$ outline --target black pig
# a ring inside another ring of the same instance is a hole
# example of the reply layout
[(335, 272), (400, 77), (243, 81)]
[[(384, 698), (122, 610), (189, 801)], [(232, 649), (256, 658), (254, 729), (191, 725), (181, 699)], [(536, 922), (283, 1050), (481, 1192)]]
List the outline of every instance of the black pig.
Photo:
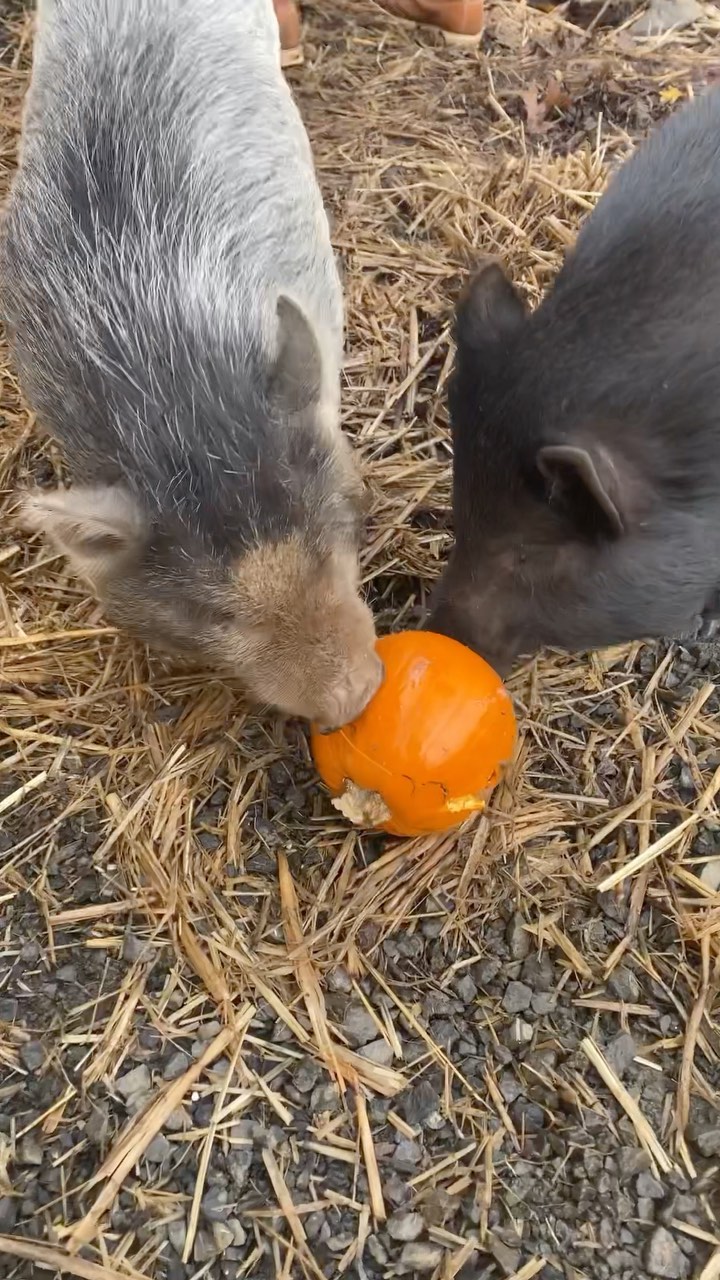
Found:
[(449, 397), (454, 449), (454, 515), (456, 544), (436, 593), (429, 625), (470, 645), (503, 671), (517, 655), (548, 645), (578, 651), (642, 638), (696, 634), (717, 609), (720, 577), (720, 92), (709, 92), (660, 127), (619, 172), (587, 222), (548, 296), (532, 314), (495, 262), (478, 271), (457, 307), (457, 359)]

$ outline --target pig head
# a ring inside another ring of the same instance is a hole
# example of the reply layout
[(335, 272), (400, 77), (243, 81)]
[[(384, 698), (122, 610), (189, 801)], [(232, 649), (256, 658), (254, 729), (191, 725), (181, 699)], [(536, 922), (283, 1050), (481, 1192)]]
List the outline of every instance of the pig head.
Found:
[(717, 309), (701, 288), (685, 316), (680, 336), (666, 314), (667, 260), (661, 257), (654, 269), (607, 278), (574, 270), (532, 314), (497, 262), (486, 262), (468, 285), (456, 311), (457, 358), (449, 396), (453, 440), (455, 546), (435, 594), (428, 626), (471, 646), (504, 673), (516, 657), (546, 646), (578, 651), (644, 638), (693, 634), (716, 605), (720, 542), (720, 503), (716, 456), (720, 431), (717, 365)]

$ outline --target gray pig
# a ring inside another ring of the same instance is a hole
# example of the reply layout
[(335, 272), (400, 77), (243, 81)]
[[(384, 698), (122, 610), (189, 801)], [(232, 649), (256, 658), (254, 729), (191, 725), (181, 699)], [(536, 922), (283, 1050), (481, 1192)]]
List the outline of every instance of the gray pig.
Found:
[(111, 618), (153, 644), (199, 657), (241, 678), (253, 699), (334, 727), (358, 714), (382, 679), (371, 614), (360, 597), (357, 557), (363, 491), (338, 420), (343, 321), (340, 285), (306, 133), (280, 70), (279, 36), (271, 0), (40, 0), (33, 72), (26, 105), (21, 161), (4, 219), (0, 256), (3, 308), (25, 392), (43, 427), (63, 444), (75, 483), (71, 489), (35, 492), (24, 504), (25, 524), (44, 532), (95, 590)]
[(546, 645), (578, 651), (641, 638), (698, 634), (704, 621), (717, 612), (720, 559), (720, 92), (709, 92), (659, 127), (617, 174), (587, 222), (548, 296), (532, 314), (496, 263), (487, 264), (468, 285), (456, 314), (457, 360), (449, 399), (453, 436), (455, 547), (436, 593), (428, 625), (469, 644), (504, 672), (516, 656)]

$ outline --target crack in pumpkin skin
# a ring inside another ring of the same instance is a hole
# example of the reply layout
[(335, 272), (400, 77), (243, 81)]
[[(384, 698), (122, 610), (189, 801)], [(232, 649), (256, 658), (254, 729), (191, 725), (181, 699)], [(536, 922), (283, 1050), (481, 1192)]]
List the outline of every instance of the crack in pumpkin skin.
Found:
[[(343, 781), (343, 791), (331, 800), (333, 806), (356, 826), (377, 827), (392, 820), (392, 812), (380, 790), (373, 790), (360, 787), (351, 779), (346, 777)], [(445, 807), (448, 813), (461, 815), (482, 812), (486, 806), (485, 794), (476, 793), (452, 798), (443, 782), (429, 779), (423, 786), (439, 788), (443, 795)], [(415, 792), (418, 783), (407, 775), (403, 775)]]

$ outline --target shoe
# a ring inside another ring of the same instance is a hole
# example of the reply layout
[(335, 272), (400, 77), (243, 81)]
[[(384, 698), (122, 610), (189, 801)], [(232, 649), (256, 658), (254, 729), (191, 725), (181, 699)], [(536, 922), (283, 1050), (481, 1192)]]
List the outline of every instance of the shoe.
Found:
[(280, 32), (281, 52), (281, 65), (283, 69), (290, 67), (301, 65), (304, 61), (301, 34), (301, 24), (299, 8), (295, 0), (272, 0)]
[(484, 19), (484, 0), (375, 0), (376, 5), (397, 18), (416, 24), (434, 27), (441, 32), (447, 44), (458, 46), (476, 46), (482, 38)]

